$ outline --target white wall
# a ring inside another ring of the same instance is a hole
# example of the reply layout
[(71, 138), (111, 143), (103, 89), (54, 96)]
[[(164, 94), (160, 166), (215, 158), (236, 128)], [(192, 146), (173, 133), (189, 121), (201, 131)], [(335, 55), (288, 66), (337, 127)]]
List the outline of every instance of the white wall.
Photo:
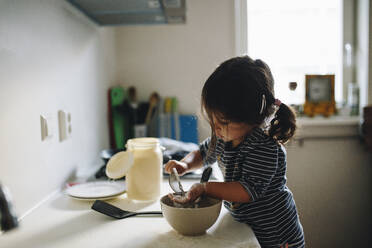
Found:
[[(62, 184), (76, 166), (87, 166), (97, 161), (99, 151), (108, 146), (108, 140), (106, 118), (106, 89), (114, 82), (115, 70), (115, 30), (98, 28), (65, 1), (55, 0), (2, 0), (0, 4), (0, 120), (0, 181), (9, 188), (13, 196), (16, 210), (20, 216)], [(57, 112), (60, 108), (72, 114), (72, 138), (60, 144), (58, 137)], [(49, 114), (53, 117), (54, 134), (53, 139), (41, 143), (40, 114)]]
[[(196, 0), (187, 0), (187, 23), (181, 25), (125, 26), (117, 29), (118, 35), (117, 46), (118, 56), (118, 78), (123, 86), (136, 86), (140, 100), (147, 100), (152, 91), (157, 91), (162, 97), (171, 96), (178, 96), (180, 112), (184, 114), (191, 114), (199, 112), (201, 89), (206, 79), (220, 63), (234, 55), (234, 11), (234, 1)], [(206, 137), (209, 133), (203, 125), (200, 137)]]

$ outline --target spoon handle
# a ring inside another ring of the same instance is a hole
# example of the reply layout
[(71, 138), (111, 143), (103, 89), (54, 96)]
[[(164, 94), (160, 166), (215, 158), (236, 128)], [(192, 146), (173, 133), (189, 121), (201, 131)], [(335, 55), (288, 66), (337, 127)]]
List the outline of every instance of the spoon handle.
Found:
[[(209, 182), (208, 181), (212, 173), (212, 167), (208, 167), (203, 171), (200, 182), (201, 183)], [(203, 195), (199, 196), (195, 201), (196, 203), (200, 202), (203, 198)]]
[(200, 181), (201, 183), (208, 182), (209, 179), (212, 173), (212, 167), (208, 167), (203, 171), (202, 176)]

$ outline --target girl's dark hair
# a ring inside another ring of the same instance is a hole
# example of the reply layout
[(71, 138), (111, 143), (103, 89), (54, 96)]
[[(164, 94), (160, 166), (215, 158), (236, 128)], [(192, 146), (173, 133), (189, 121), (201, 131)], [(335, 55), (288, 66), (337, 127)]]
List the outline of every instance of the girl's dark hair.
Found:
[(269, 122), (265, 127), (269, 136), (281, 143), (285, 143), (294, 135), (296, 128), (296, 117), (294, 111), (288, 106), (282, 103), (276, 111), (274, 89), (274, 80), (270, 69), (264, 61), (260, 60), (254, 60), (247, 56), (232, 58), (222, 63), (209, 77), (205, 83), (202, 92), (201, 98), (202, 113), (206, 114), (212, 129), (212, 146), (215, 141), (215, 137), (212, 116), (214, 114), (223, 117), (223, 119), (234, 122), (241, 122), (258, 126), (263, 124)]

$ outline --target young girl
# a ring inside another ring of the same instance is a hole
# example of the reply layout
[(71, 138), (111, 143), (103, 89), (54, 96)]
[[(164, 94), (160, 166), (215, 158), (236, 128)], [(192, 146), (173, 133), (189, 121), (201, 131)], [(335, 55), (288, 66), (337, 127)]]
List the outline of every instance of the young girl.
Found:
[(269, 68), (262, 60), (252, 60), (249, 56), (230, 59), (221, 64), (206, 81), (202, 91), (202, 111), (206, 115), (211, 127), (212, 133), (211, 137), (202, 142), (199, 150), (192, 152), (180, 161), (171, 160), (166, 164), (165, 169), (169, 174), (173, 167), (182, 175), (187, 172), (207, 164), (217, 162), (224, 176), (224, 182), (218, 182), (198, 183), (194, 184), (183, 198), (174, 197), (174, 201), (183, 203), (197, 199), (200, 195), (204, 194), (224, 200), (224, 205), (237, 221), (247, 223), (253, 230), (262, 248), (271, 247), (305, 247), (304, 236), (292, 194), (286, 185), (286, 152), (282, 145), (293, 136), (296, 128), (294, 111), (274, 97), (273, 78)]

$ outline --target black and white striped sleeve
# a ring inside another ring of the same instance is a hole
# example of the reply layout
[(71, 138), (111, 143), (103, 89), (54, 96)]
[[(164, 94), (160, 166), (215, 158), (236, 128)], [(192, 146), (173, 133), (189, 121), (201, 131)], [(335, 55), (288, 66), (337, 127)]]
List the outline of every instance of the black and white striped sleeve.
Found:
[(242, 151), (244, 155), (243, 163), (239, 166), (242, 166), (242, 175), (239, 181), (251, 196), (253, 202), (254, 201), (260, 198), (265, 196), (267, 188), (271, 183), (274, 176), (277, 170), (278, 156), (278, 147), (275, 145), (263, 145), (259, 146), (247, 147)]
[(209, 146), (210, 146), (211, 138), (206, 138), (199, 146), (199, 150), (201, 154), (203, 160), (203, 164), (205, 165), (209, 165), (215, 163), (217, 159), (216, 158), (216, 152), (214, 151), (208, 152)]

